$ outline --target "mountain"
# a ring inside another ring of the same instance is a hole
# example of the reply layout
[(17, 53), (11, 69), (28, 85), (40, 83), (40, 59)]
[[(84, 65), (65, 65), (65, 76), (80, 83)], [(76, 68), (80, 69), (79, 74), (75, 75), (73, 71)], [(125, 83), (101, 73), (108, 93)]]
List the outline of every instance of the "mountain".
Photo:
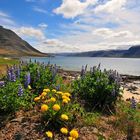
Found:
[[(128, 57), (133, 58), (140, 58), (140, 45), (136, 45), (138, 46), (133, 46), (131, 47), (127, 50), (109, 50), (93, 51), (84, 52), (76, 53), (69, 53), (63, 54), (61, 55), (69, 56), (85, 57), (125, 57), (130, 58)], [(60, 55), (62, 54), (58, 54)]]
[(1, 26), (0, 27), (0, 56), (9, 56), (14, 57), (29, 56), (47, 56), (47, 54), (42, 53), (37, 50), (30, 45), (30, 44), (23, 40), (14, 32), (12, 30), (6, 29)]

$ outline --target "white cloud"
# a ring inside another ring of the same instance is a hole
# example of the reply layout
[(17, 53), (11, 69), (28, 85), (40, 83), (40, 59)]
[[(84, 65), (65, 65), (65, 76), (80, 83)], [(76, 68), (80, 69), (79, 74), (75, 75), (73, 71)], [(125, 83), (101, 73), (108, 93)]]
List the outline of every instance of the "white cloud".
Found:
[(127, 2), (127, 0), (109, 0), (111, 1), (106, 1), (108, 2), (102, 5), (97, 6), (95, 9), (95, 13), (102, 12), (112, 13), (116, 12), (116, 11), (121, 9)]
[(11, 25), (9, 26), (15, 25), (15, 23), (8, 14), (2, 11), (0, 11), (0, 25), (6, 26)]
[(55, 9), (54, 8), (54, 13), (58, 14), (62, 14), (64, 16), (62, 17), (69, 18), (73, 18), (82, 14), (83, 14), (88, 7), (89, 6), (95, 5), (97, 1), (98, 0), (86, 0), (83, 2), (82, 2), (79, 0), (63, 0), (61, 6)]
[(72, 52), (77, 50), (79, 49), (75, 47), (63, 42), (64, 41), (62, 41), (58, 39), (45, 39), (45, 40), (35, 45), (36, 48), (43, 52), (51, 53), (55, 53), (58, 52), (56, 53), (61, 52)]
[(37, 12), (47, 14), (48, 13), (47, 10), (37, 7), (33, 7), (33, 10)]
[(43, 29), (45, 29), (49, 26), (48, 25), (44, 23), (40, 23), (38, 26)]
[(40, 40), (45, 39), (45, 36), (43, 32), (39, 29), (38, 29), (31, 27), (21, 27), (16, 29), (15, 28), (16, 33), (20, 35), (20, 36), (31, 37), (36, 39), (38, 40), (42, 39)]

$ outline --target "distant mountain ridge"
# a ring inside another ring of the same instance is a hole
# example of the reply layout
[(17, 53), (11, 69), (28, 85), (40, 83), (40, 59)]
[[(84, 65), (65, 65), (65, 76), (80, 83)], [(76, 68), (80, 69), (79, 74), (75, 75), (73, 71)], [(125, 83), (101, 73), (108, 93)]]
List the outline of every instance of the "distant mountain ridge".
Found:
[(108, 50), (92, 51), (85, 52), (75, 53), (68, 53), (58, 54), (61, 55), (70, 56), (85, 57), (123, 57), (130, 58), (128, 57), (133, 58), (140, 58), (140, 45), (136, 45), (138, 46), (133, 46), (131, 47), (127, 50)]
[(29, 56), (47, 56), (47, 54), (42, 53), (31, 46), (30, 44), (23, 40), (14, 32), (11, 30), (3, 28), (5, 27), (0, 26), (0, 56), (9, 56), (14, 57)]

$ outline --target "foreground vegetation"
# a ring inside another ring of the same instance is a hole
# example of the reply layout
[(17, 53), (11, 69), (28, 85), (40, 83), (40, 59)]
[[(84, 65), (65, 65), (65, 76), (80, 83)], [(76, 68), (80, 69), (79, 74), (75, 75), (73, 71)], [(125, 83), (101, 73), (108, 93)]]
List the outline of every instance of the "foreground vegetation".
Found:
[[(66, 84), (62, 77), (58, 73), (58, 69), (56, 65), (46, 65), (43, 63), (41, 64), (37, 62), (21, 62), (17, 65), (12, 65), (7, 68), (7, 74), (1, 78), (0, 83), (0, 116), (16, 116), (16, 114), (22, 110), (25, 114), (28, 112), (33, 112), (28, 116), (36, 116), (40, 124), (40, 128), (36, 131), (42, 133), (35, 138), (32, 135), (32, 139), (43, 138), (54, 139), (70, 139), (68, 140), (82, 139), (83, 133), (82, 127), (83, 129), (84, 127), (89, 134), (93, 132), (91, 137), (95, 139), (103, 140), (104, 139), (131, 139), (138, 138), (140, 130), (140, 106), (136, 102), (134, 98), (129, 102), (125, 102), (121, 100), (122, 89), (120, 84), (121, 78), (119, 74), (115, 71), (100, 70), (100, 66), (91, 68), (90, 72), (87, 72), (87, 67), (82, 68), (80, 77)], [(106, 130), (108, 126), (111, 126), (110, 132), (111, 133), (107, 134)], [(3, 124), (0, 128), (4, 129)], [(4, 118), (0, 117), (4, 120)]]

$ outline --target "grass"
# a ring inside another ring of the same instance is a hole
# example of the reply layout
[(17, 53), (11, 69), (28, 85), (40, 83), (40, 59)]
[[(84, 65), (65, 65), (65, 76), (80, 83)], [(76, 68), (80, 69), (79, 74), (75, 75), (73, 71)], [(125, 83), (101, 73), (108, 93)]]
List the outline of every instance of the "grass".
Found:
[(19, 62), (19, 60), (18, 59), (6, 58), (0, 57), (0, 78), (4, 75), (5, 75), (7, 69), (7, 65), (12, 65), (20, 63)]

